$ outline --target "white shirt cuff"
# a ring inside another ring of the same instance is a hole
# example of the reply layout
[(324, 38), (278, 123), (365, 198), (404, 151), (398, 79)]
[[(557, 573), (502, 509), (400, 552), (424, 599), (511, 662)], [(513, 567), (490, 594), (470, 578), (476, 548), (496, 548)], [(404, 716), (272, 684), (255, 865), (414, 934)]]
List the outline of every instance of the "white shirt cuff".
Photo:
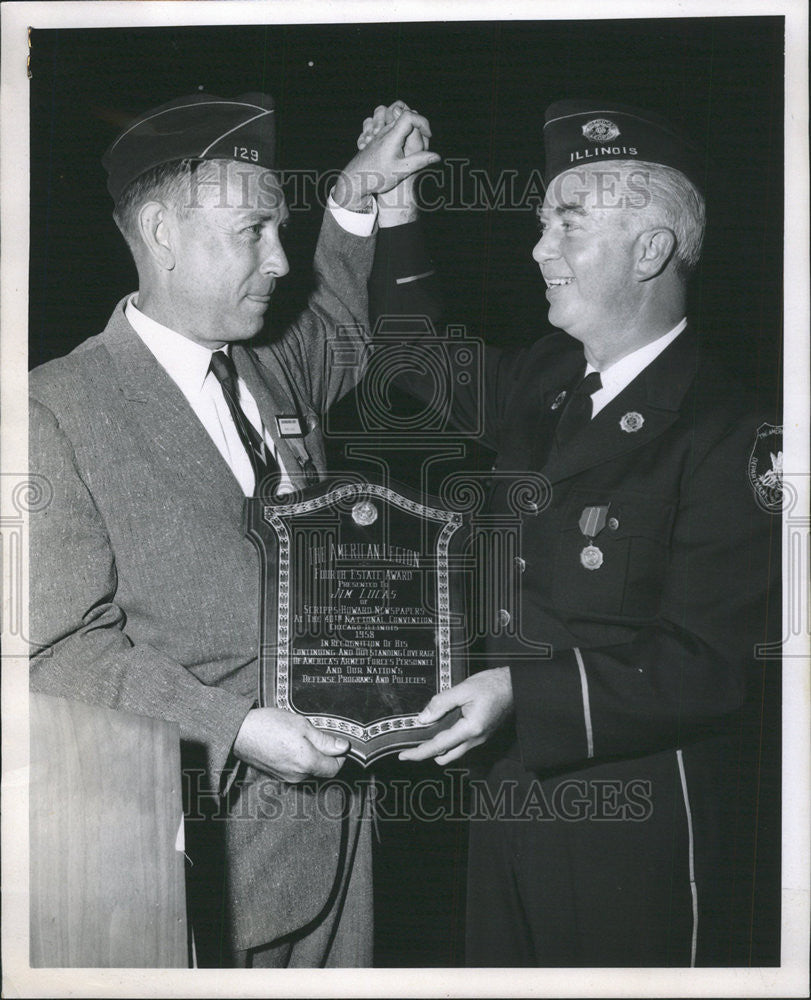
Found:
[(327, 206), (336, 222), (346, 231), (358, 237), (370, 237), (374, 231), (377, 220), (378, 212), (376, 199), (372, 199), (372, 211), (363, 213), (356, 212), (345, 209), (337, 204), (330, 193), (328, 197)]

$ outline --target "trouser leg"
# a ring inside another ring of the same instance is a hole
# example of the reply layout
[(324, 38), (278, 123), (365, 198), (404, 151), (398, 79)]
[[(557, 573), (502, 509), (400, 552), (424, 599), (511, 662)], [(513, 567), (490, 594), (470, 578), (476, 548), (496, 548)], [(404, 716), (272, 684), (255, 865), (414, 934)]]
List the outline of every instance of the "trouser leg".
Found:
[(267, 945), (235, 953), (234, 966), (245, 968), (352, 968), (369, 967), (372, 963), (373, 929), (370, 822), (366, 819), (352, 821), (354, 829), (348, 848), (340, 885), (328, 910), (300, 931)]
[[(599, 769), (572, 779), (550, 779), (536, 786), (534, 814), (471, 820), (467, 963), (476, 966), (673, 966), (690, 964), (695, 905), (690, 876), (688, 828), (678, 771), (667, 763), (647, 785), (651, 797), (645, 808), (626, 815), (615, 807), (612, 796), (623, 794), (624, 782), (611, 779), (610, 787)], [(487, 781), (494, 802), (502, 780), (510, 780), (511, 770), (496, 767)], [(529, 788), (528, 779), (520, 776), (519, 805)], [(607, 797), (612, 808), (595, 809), (593, 804)], [(629, 763), (623, 781), (634, 777), (634, 763)]]

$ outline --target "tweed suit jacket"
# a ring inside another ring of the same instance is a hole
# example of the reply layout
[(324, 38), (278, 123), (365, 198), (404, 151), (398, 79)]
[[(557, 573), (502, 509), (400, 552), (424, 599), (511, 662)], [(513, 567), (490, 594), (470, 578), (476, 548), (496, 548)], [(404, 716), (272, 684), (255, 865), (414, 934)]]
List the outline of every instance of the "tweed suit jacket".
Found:
[[(208, 785), (217, 790), (234, 764), (229, 752), (244, 718), (258, 696), (259, 561), (243, 529), (244, 495), (231, 471), (180, 391), (129, 325), (119, 302), (104, 332), (30, 374), (30, 472), (47, 480), (52, 497), (31, 520), (30, 628), (37, 649), (31, 660), (31, 689), (177, 722), (187, 760), (200, 761)], [(226, 822), (227, 893), (232, 943), (239, 949), (264, 944), (307, 925), (329, 901), (339, 864), (357, 839), (358, 798), (327, 782), (293, 787), (250, 770), (237, 804), (240, 819)], [(306, 432), (302, 442), (320, 474), (325, 471), (320, 415), (359, 378), (360, 369), (327, 364), (326, 340), (342, 335), (360, 357), (368, 323), (366, 285), (375, 241), (348, 234), (326, 213), (315, 257), (317, 285), (306, 311), (278, 341), (257, 349), (233, 344), (234, 364), (256, 400), (264, 424), (275, 437), (275, 415), (297, 413)], [(283, 437), (275, 444), (295, 484), (303, 482), (297, 457)]]

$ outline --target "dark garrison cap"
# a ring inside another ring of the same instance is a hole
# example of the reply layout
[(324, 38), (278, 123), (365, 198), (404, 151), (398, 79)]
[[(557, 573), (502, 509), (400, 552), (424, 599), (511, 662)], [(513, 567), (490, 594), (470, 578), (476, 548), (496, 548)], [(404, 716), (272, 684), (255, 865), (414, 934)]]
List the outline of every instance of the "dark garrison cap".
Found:
[(198, 92), (188, 96), (180, 97), (136, 117), (111, 145), (102, 158), (102, 163), (108, 174), (107, 188), (116, 203), (129, 183), (146, 171), (162, 164), (178, 160), (230, 159), (272, 169), (275, 165), (275, 109), (272, 97), (261, 92), (247, 93), (231, 99)]
[(545, 181), (548, 185), (556, 176), (566, 170), (605, 160), (638, 160), (666, 165), (684, 173), (700, 190), (703, 186), (703, 166), (700, 150), (663, 119), (654, 114), (618, 103), (575, 100), (564, 100), (552, 104), (546, 109), (544, 130), (545, 160)]

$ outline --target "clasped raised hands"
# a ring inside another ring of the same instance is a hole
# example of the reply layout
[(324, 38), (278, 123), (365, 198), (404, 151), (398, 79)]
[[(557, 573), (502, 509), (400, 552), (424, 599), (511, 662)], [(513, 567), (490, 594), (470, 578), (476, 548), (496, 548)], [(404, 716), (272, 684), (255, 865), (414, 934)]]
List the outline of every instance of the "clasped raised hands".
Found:
[(334, 188), (333, 197), (338, 205), (349, 210), (362, 212), (370, 210), (373, 196), (383, 196), (426, 167), (440, 161), (439, 155), (428, 150), (428, 141), (431, 135), (430, 125), (425, 117), (409, 109), (401, 100), (389, 106), (378, 106), (371, 117), (364, 121), (363, 130), (357, 141), (359, 152), (344, 169)]

